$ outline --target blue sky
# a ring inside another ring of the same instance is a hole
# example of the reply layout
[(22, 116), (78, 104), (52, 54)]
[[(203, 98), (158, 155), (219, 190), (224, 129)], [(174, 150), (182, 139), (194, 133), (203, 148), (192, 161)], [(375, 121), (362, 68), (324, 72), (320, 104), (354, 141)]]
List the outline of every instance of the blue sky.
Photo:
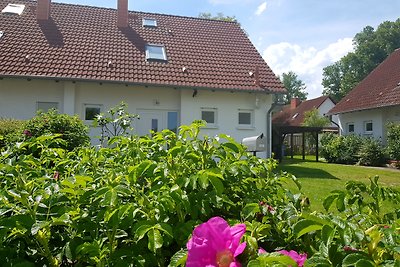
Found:
[[(400, 0), (253, 0), (129, 0), (129, 10), (197, 17), (202, 12), (209, 12), (213, 14), (222, 13), (237, 18), (253, 43), (275, 73), (280, 76), (283, 72), (294, 71), (306, 83), (309, 98), (319, 97), (323, 89), (321, 84), (323, 67), (333, 63), (352, 50), (352, 38), (367, 25), (375, 28), (382, 22), (387, 20), (394, 21), (400, 17)], [(55, 0), (59, 2), (116, 8), (117, 0)]]

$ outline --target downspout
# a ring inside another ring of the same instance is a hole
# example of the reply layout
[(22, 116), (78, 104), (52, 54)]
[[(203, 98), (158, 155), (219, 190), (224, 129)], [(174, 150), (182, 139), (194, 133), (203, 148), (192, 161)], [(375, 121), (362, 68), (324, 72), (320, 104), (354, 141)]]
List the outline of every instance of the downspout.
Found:
[(271, 114), (274, 109), (277, 105), (274, 101), (271, 105), (271, 106), (267, 113), (266, 137), (267, 141), (267, 151), (266, 156), (267, 158), (271, 158), (272, 156), (272, 118)]

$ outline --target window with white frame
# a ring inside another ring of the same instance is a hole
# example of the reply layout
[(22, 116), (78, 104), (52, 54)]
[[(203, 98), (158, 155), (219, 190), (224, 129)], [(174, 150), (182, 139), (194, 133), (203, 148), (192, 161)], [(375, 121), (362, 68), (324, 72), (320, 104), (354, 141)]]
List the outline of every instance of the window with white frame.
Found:
[(254, 123), (253, 124), (254, 118), (254, 112), (253, 110), (239, 109), (238, 112), (238, 123), (239, 127), (253, 127)]
[(157, 27), (157, 21), (155, 19), (149, 18), (143, 18), (143, 22), (142, 20), (143, 26), (152, 27)]
[(348, 124), (347, 122), (347, 128), (346, 126), (347, 130), (347, 133), (354, 133), (355, 131), (355, 127), (353, 122), (349, 122)]
[(90, 121), (95, 119), (95, 117), (101, 113), (102, 109), (102, 105), (98, 104), (84, 104), (84, 118), (86, 121)]
[(217, 109), (215, 108), (201, 108), (201, 119), (207, 122), (207, 125), (205, 126), (212, 127), (216, 127), (217, 125)]
[(36, 106), (36, 110), (38, 111), (40, 110), (44, 112), (47, 112), (52, 109), (58, 110), (59, 109), (58, 104), (58, 102), (44, 102), (38, 101)]
[(25, 5), (21, 4), (13, 4), (9, 3), (2, 11), (2, 13), (9, 14), (14, 14), (21, 15), (25, 8)]
[(156, 60), (167, 61), (167, 59), (165, 47), (164, 45), (148, 44), (146, 46), (146, 60)]
[(364, 124), (364, 133), (367, 134), (372, 134), (373, 130), (373, 122), (371, 121), (365, 121)]

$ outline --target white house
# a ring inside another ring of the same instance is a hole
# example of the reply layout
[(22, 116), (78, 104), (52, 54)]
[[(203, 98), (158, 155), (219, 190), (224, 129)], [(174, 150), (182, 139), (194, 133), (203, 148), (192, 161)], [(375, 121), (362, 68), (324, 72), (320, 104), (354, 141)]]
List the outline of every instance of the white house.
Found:
[(380, 139), (385, 145), (386, 139), (386, 127), (389, 122), (393, 122), (400, 123), (400, 51), (398, 48), (383, 62), (379, 65), (363, 80), (338, 103), (333, 109), (329, 111), (329, 114), (338, 114), (340, 128), (342, 135), (355, 134), (374, 137)]
[(38, 109), (57, 108), (61, 113), (77, 114), (89, 124), (95, 115), (105, 111), (123, 101), (128, 104), (129, 112), (139, 114), (141, 118), (133, 125), (139, 135), (148, 134), (150, 130), (175, 129), (182, 124), (190, 124), (193, 120), (202, 119), (209, 122), (201, 134), (213, 136), (219, 133), (229, 134), (238, 140), (263, 133), (270, 137), (270, 112), (275, 94), (285, 93), (285, 89), (249, 40), (238, 23), (168, 15), (128, 11), (128, 0), (119, 0), (117, 9), (58, 3), (53, 3), (49, 0), (0, 0), (0, 91), (0, 117), (28, 119), (35, 115)]

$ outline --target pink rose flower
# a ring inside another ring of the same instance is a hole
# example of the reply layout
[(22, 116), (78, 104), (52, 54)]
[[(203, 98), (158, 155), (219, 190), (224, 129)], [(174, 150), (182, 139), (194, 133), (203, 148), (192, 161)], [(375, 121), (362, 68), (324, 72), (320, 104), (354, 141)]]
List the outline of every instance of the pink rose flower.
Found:
[(246, 228), (245, 224), (240, 224), (230, 227), (226, 221), (219, 217), (213, 217), (206, 222), (201, 224), (194, 229), (192, 237), (187, 243), (188, 253), (186, 267), (241, 267), (241, 265), (235, 258), (242, 253), (246, 246), (246, 242), (240, 243), (240, 239), (244, 235)]
[(292, 250), (289, 251), (285, 250), (281, 250), (277, 252), (286, 255), (290, 257), (296, 262), (299, 267), (302, 267), (307, 258), (307, 254), (306, 253), (302, 254), (298, 254), (296, 251)]

